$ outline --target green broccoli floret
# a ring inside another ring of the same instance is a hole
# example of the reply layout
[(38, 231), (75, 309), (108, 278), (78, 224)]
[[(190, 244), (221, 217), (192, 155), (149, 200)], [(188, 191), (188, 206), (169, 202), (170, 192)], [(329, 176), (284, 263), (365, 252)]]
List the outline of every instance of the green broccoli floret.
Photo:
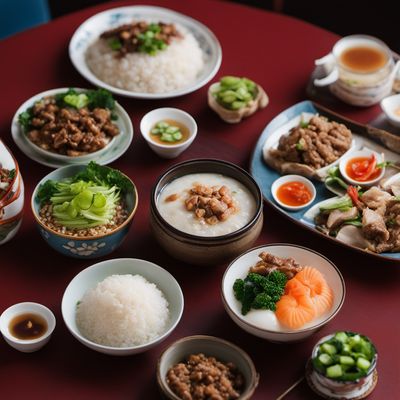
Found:
[(271, 296), (270, 297), (267, 293), (263, 292), (264, 293), (259, 293), (254, 299), (252, 304), (252, 308), (257, 309), (268, 309), (272, 311), (276, 310), (276, 303)]
[(234, 283), (233, 288), (235, 296), (238, 301), (242, 301), (244, 297), (244, 281), (241, 279), (236, 279)]
[(275, 311), (276, 307), (276, 302), (280, 299), (284, 292), (284, 288), (287, 281), (287, 278), (285, 274), (279, 271), (275, 271), (266, 276), (255, 273), (249, 273), (245, 279), (237, 279), (234, 284), (233, 289), (237, 300), (242, 302), (242, 314), (244, 315), (248, 313), (251, 308), (258, 309), (267, 309)]
[(287, 278), (286, 274), (280, 271), (272, 271), (268, 276), (268, 280), (283, 288), (284, 288), (287, 282)]

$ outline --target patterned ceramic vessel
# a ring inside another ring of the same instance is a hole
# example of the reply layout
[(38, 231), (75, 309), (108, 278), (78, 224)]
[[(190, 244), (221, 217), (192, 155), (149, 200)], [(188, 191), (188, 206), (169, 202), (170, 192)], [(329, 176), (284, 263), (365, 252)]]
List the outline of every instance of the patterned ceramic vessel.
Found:
[(36, 187), (32, 195), (31, 202), (32, 211), (41, 235), (48, 244), (51, 247), (64, 255), (76, 258), (87, 259), (101, 257), (109, 254), (117, 248), (122, 243), (128, 232), (137, 208), (138, 200), (138, 196), (136, 188), (132, 181), (133, 187), (133, 191), (126, 194), (124, 199), (128, 210), (128, 217), (121, 225), (111, 232), (106, 234), (93, 237), (74, 236), (62, 234), (51, 229), (42, 222), (39, 217), (40, 203), (37, 197), (38, 190), (41, 184), (48, 180), (59, 180), (70, 177), (74, 175), (87, 166), (85, 165), (70, 165), (55, 170), (43, 178)]
[[(376, 352), (369, 369), (367, 375), (354, 381), (341, 381), (327, 377), (313, 367), (307, 379), (312, 386), (312, 388), (325, 397), (332, 399), (341, 399), (352, 400), (361, 399), (367, 396), (375, 387), (377, 378), (376, 371), (376, 367), (378, 355)], [(336, 334), (331, 334), (320, 339), (314, 347), (312, 353), (312, 359), (317, 356), (319, 346), (324, 342), (331, 339)]]
[[(153, 188), (151, 196), (151, 212), (150, 221), (153, 234), (160, 245), (172, 256), (187, 263), (199, 265), (214, 265), (235, 257), (250, 248), (259, 236), (263, 223), (263, 202), (261, 192), (257, 184), (249, 174), (239, 167), (226, 161), (211, 159), (194, 159), (173, 166), (160, 177)], [(253, 197), (255, 201), (255, 212), (251, 219), (241, 228), (230, 233), (217, 236), (200, 236), (184, 232), (174, 227), (162, 217), (158, 209), (158, 200), (161, 193), (167, 185), (176, 179), (194, 173), (208, 173), (219, 174), (233, 178), (245, 186)]]
[(8, 148), (4, 144), (0, 139), (0, 167), (8, 170), (9, 171), (14, 171), (12, 180), (2, 194), (0, 192), (0, 246), (12, 239), (16, 234), (22, 222), (24, 202), (24, 186), (21, 174), (20, 175), (18, 164)]

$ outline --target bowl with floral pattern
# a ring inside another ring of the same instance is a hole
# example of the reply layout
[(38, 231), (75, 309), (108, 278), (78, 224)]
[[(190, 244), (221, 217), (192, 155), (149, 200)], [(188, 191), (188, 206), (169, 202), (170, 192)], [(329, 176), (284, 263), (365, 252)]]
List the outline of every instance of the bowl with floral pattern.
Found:
[(90, 259), (104, 256), (109, 254), (119, 246), (127, 235), (137, 208), (138, 196), (134, 183), (124, 174), (117, 170), (91, 162), (87, 165), (71, 165), (59, 168), (44, 177), (37, 185), (32, 195), (31, 206), (34, 217), (40, 233), (49, 246), (66, 256), (83, 259)]

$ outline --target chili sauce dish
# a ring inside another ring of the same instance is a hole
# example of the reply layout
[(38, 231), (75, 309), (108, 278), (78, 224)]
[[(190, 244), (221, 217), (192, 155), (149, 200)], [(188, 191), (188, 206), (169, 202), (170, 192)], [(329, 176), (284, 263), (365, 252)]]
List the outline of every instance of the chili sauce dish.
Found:
[(281, 177), (274, 181), (271, 188), (271, 192), (275, 202), (280, 206), (290, 211), (297, 211), (309, 206), (315, 200), (316, 194), (316, 189), (312, 182), (308, 179), (300, 175), (296, 175), (286, 175)]

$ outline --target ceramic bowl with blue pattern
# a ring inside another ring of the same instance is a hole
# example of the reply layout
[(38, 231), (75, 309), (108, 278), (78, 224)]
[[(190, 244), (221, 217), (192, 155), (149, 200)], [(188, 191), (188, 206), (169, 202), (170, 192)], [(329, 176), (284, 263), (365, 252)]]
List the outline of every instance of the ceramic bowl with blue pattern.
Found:
[(39, 216), (41, 205), (37, 195), (39, 187), (48, 180), (53, 180), (58, 181), (73, 176), (85, 168), (87, 165), (71, 165), (59, 168), (47, 175), (37, 184), (32, 195), (31, 203), (32, 211), (41, 235), (50, 247), (64, 255), (71, 257), (83, 259), (89, 259), (101, 257), (109, 254), (119, 247), (126, 236), (128, 232), (138, 205), (138, 196), (136, 188), (132, 181), (128, 178), (132, 184), (132, 189), (123, 195), (123, 200), (128, 213), (128, 217), (124, 222), (111, 232), (93, 237), (87, 236), (73, 236), (60, 233), (46, 226)]

